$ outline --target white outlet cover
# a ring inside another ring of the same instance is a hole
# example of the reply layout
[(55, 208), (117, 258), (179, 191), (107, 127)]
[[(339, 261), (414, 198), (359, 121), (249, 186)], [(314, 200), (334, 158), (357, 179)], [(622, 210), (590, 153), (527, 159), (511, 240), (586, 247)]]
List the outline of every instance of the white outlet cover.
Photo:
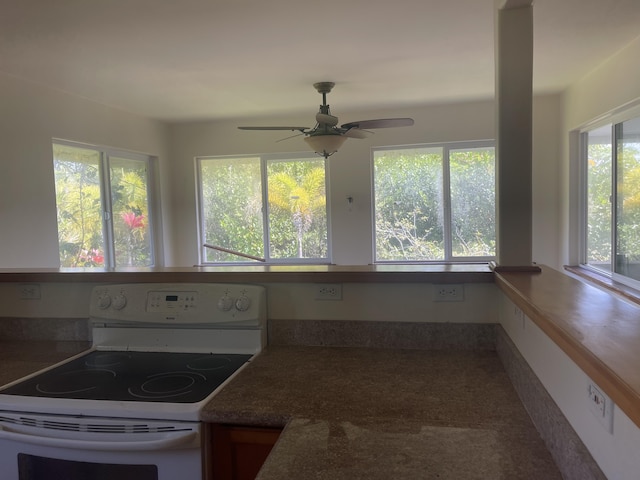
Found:
[(587, 389), (589, 409), (607, 431), (611, 434), (613, 434), (613, 414), (614, 406), (613, 401), (592, 381), (589, 379)]
[(20, 299), (27, 300), (36, 300), (41, 298), (40, 284), (20, 284), (17, 288), (18, 295)]
[(433, 301), (438, 302), (460, 302), (464, 301), (464, 284), (433, 284)]

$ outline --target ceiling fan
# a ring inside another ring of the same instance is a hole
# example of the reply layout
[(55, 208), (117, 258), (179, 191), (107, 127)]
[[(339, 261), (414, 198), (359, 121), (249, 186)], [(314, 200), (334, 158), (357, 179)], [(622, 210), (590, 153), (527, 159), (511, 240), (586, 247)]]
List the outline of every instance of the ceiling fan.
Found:
[(365, 138), (371, 134), (370, 129), (410, 126), (415, 122), (410, 118), (394, 118), (365, 120), (346, 123), (338, 126), (338, 118), (331, 114), (329, 106), (326, 101), (326, 96), (336, 84), (333, 82), (319, 82), (312, 85), (322, 96), (322, 103), (315, 118), (316, 124), (313, 128), (296, 126), (242, 126), (237, 128), (244, 130), (282, 130), (299, 131), (301, 135), (305, 135), (304, 140), (316, 153), (326, 158), (335, 153), (348, 138)]

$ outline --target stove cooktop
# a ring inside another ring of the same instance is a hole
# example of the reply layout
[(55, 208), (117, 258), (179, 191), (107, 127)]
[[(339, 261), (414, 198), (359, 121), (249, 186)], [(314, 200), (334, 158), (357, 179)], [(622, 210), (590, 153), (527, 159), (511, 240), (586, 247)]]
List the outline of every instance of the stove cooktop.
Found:
[(195, 403), (204, 399), (253, 356), (248, 354), (217, 354), (117, 351), (93, 351), (71, 361), (4, 389), (0, 390), (0, 394), (22, 396), (52, 398), (144, 402)]

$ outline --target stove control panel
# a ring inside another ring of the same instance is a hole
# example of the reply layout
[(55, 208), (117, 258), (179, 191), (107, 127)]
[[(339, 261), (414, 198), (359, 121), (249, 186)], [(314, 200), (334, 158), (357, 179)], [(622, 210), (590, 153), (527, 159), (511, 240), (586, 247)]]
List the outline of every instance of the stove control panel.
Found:
[(198, 291), (150, 291), (147, 296), (147, 312), (164, 312), (187, 311), (197, 308), (198, 304)]
[(92, 293), (90, 307), (90, 316), (94, 321), (144, 323), (222, 324), (220, 323), (262, 325), (266, 317), (266, 296), (264, 287), (255, 285), (233, 284), (120, 284), (95, 287)]

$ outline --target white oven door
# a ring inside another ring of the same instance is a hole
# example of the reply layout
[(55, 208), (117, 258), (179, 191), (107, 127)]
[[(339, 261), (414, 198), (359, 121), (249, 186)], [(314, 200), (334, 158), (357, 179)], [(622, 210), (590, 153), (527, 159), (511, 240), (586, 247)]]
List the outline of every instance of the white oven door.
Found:
[(3, 480), (46, 480), (54, 478), (69, 480), (103, 479), (132, 480), (149, 480), (202, 479), (201, 438), (200, 424), (196, 422), (164, 422), (147, 420), (78, 418), (0, 412), (0, 462)]

